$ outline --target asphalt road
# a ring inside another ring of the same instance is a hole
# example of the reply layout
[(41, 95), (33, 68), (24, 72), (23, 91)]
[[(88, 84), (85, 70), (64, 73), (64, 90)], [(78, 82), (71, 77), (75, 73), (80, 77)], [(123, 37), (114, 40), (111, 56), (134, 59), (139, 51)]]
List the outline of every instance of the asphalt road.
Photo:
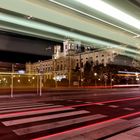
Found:
[(14, 95), (14, 98), (9, 98), (9, 95), (5, 95), (0, 97), (0, 140), (28, 140), (30, 139), (43, 140), (94, 140), (98, 139), (115, 140), (140, 139), (140, 88), (126, 88), (124, 89), (62, 89), (51, 89), (44, 93), (40, 96), (37, 94), (22, 94), (22, 93)]

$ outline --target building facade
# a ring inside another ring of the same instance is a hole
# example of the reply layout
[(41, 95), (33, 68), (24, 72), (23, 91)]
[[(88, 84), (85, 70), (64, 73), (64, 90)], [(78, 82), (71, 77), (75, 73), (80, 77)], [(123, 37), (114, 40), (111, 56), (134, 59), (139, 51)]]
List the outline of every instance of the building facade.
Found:
[(92, 62), (94, 66), (99, 64), (103, 64), (105, 66), (109, 63), (114, 61), (115, 56), (116, 56), (121, 53), (117, 50), (112, 48), (104, 50), (94, 50), (92, 51), (88, 49), (88, 47), (83, 51), (85, 52), (81, 52), (81, 46), (80, 42), (74, 42), (69, 40), (65, 40), (63, 44), (63, 48), (62, 46), (54, 46), (54, 54), (51, 60), (39, 61), (33, 64), (29, 63), (26, 64), (26, 72), (29, 73), (41, 73), (45, 74), (47, 79), (54, 79), (61, 80), (62, 78), (66, 78), (68, 79), (70, 77), (71, 71), (77, 68), (78, 68), (82, 71), (84, 70), (84, 66), (87, 61), (88, 61)]

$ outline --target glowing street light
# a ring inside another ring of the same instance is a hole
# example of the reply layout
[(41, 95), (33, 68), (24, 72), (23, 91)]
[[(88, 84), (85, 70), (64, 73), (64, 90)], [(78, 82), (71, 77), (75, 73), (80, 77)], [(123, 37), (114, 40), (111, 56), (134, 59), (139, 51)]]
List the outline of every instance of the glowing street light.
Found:
[(97, 85), (96, 80), (97, 73), (94, 73), (95, 79), (95, 87)]

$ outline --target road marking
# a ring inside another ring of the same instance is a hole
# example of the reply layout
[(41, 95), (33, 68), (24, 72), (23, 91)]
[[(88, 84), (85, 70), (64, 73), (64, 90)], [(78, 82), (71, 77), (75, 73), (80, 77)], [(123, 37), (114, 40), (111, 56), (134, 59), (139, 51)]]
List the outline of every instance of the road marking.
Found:
[(120, 106), (114, 105), (109, 105), (108, 107), (114, 108), (118, 108)]
[(136, 109), (133, 108), (122, 108), (125, 110), (132, 111)]
[(87, 103), (94, 103), (92, 102), (84, 102)]
[(100, 119), (108, 116), (100, 114), (99, 114), (95, 114), (97, 115), (93, 115), (77, 118), (68, 120), (57, 122), (50, 123), (39, 125), (28, 127), (17, 129), (12, 131), (14, 132), (18, 135), (23, 135), (33, 133), (42, 131), (47, 130), (48, 130), (52, 129), (66, 126), (74, 124), (76, 124), (88, 121)]
[[(109, 126), (106, 126), (101, 128), (94, 131), (92, 131), (88, 133), (82, 134), (86, 138), (90, 137), (92, 139), (99, 139), (113, 134), (126, 130), (130, 128), (136, 127), (138, 122), (140, 121), (140, 118), (135, 118), (137, 119), (127, 120), (126, 120), (123, 122), (116, 123)], [(77, 140), (79, 137), (80, 136), (76, 136)], [(73, 138), (68, 139), (71, 140), (73, 140)]]
[(54, 108), (63, 107), (63, 105), (54, 105), (52, 106), (48, 106), (44, 107), (46, 106), (42, 107), (38, 107), (34, 108), (33, 107), (22, 109), (6, 110), (0, 111), (2, 113), (11, 113), (16, 112), (27, 111), (32, 110), (30, 111), (34, 110), (43, 109), (47, 109)]
[(26, 116), (38, 114), (49, 113), (62, 111), (73, 110), (75, 109), (70, 107), (69, 109), (68, 107), (66, 108), (62, 107), (64, 108), (52, 108), (50, 109), (36, 110), (24, 112), (19, 112), (6, 114), (2, 114), (0, 115), (0, 119), (11, 118), (13, 117)]
[(97, 105), (105, 105), (102, 103), (94, 103)]
[(75, 101), (78, 102), (83, 102), (81, 101)]
[[(11, 101), (7, 103), (3, 102), (5, 103), (0, 103), (0, 106), (11, 105), (18, 105), (16, 104), (20, 105), (29, 104), (30, 105), (31, 104), (30, 100), (28, 101), (25, 100), (21, 101), (12, 101), (11, 103)], [(38, 102), (40, 102), (44, 100), (39, 101), (41, 100), (34, 100), (36, 101), (32, 100), (32, 104), (43, 104)]]
[[(86, 133), (88, 133), (92, 131), (94, 131), (98, 129), (102, 129), (101, 128), (109, 126), (113, 124), (121, 123), (127, 120), (118, 119), (120, 120), (113, 121), (115, 122), (110, 122), (105, 124), (101, 124), (100, 126), (100, 124), (95, 126), (96, 127), (89, 126), (91, 127), (84, 127), (79, 129), (79, 130), (75, 131), (71, 131), (71, 130), (67, 132), (69, 133), (63, 133), (63, 132), (59, 134), (61, 135), (53, 134), (54, 135), (43, 137), (33, 139), (35, 140), (64, 140), (62, 139), (66, 140), (64, 139), (68, 140), (66, 139), (70, 140), (68, 139), (71, 138), (73, 139), (75, 136), (77, 139), (78, 135), (82, 135)], [(80, 140), (79, 137), (78, 140)], [(65, 130), (64, 132), (66, 132)], [(83, 140), (83, 138), (81, 139)]]
[(30, 105), (32, 104), (28, 105), (24, 105), (20, 106), (17, 104), (16, 106), (4, 107), (0, 107), (0, 112), (1, 110), (12, 109), (18, 109), (28, 107), (26, 108), (31, 107), (35, 107), (48, 106), (55, 105), (53, 104), (36, 104)]
[(85, 104), (81, 104), (69, 106), (70, 107), (75, 107), (73, 108), (77, 107), (88, 106), (100, 104), (101, 106), (101, 104), (114, 103), (114, 102), (117, 103), (115, 102), (129, 101), (136, 100), (140, 99), (140, 96), (137, 97), (129, 98), (122, 99), (112, 100), (97, 102), (94, 102)]
[(86, 114), (90, 112), (85, 110), (81, 110), (79, 111), (75, 111), (64, 113), (55, 114), (51, 115), (47, 115), (35, 117), (20, 119), (19, 119), (7, 121), (2, 122), (5, 126), (9, 126), (21, 124), (34, 122), (46, 120), (58, 118), (62, 117), (73, 116), (75, 115)]
[(133, 113), (125, 115), (118, 117), (108, 120), (96, 123), (81, 127), (69, 130), (64, 131), (59, 133), (54, 134), (40, 137), (33, 139), (34, 140), (60, 140), (65, 139), (71, 137), (69, 138), (76, 136), (93, 131), (101, 128), (106, 126), (110, 126), (112, 124), (119, 123), (127, 121), (128, 120), (123, 120), (123, 119), (134, 116), (139, 115), (140, 115), (140, 112), (136, 112), (134, 113)]

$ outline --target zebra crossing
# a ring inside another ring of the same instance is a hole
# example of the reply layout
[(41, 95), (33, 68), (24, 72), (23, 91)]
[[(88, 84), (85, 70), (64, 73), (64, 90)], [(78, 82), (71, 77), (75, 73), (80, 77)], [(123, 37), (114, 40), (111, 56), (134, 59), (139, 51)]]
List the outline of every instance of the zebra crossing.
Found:
[[(108, 115), (103, 114), (95, 112), (92, 112), (84, 108), (80, 108), (69, 106), (64, 106), (60, 101), (60, 104), (56, 103), (55, 103), (33, 102), (32, 104), (28, 102), (24, 102), (24, 104), (20, 103), (21, 104), (16, 103), (10, 104), (6, 106), (3, 104), (0, 105), (0, 122), (2, 126), (3, 124), (3, 129), (8, 129), (7, 133), (6, 133), (2, 135), (9, 135), (9, 140), (16, 136), (15, 140), (16, 139), (31, 139), (44, 140), (42, 139), (51, 140), (61, 140), (63, 139), (68, 140), (74, 140), (76, 135), (77, 140), (83, 140), (83, 135), (81, 138), (81, 134), (84, 134), (88, 139), (88, 136), (92, 137), (94, 131), (95, 135), (99, 135), (97, 130), (102, 129), (102, 132), (109, 131), (110, 126), (117, 127), (114, 131), (118, 130), (126, 126), (125, 124), (129, 123), (125, 120), (120, 118), (112, 122), (104, 123), (99, 124), (93, 127), (90, 123), (100, 122), (100, 120), (107, 119)], [(1, 140), (5, 139), (1, 135)], [(138, 118), (138, 121), (140, 121), (140, 118)], [(131, 125), (129, 126), (134, 126), (130, 123)], [(8, 133), (9, 133), (10, 130), (10, 136)], [(99, 106), (101, 107), (100, 103)], [(136, 120), (135, 123), (136, 125)]]
[[(40, 132), (44, 132), (43, 135), (46, 135), (46, 132), (54, 129), (58, 129), (60, 128), (87, 122), (89, 121), (101, 119), (106, 117), (106, 115), (98, 114), (91, 114), (91, 112), (84, 109), (79, 109), (72, 107), (65, 107), (64, 105), (60, 104), (35, 103), (29, 104), (28, 101), (26, 105), (26, 103), (18, 105), (14, 104), (8, 106), (0, 105), (0, 121), (3, 126), (4, 124), (5, 129), (7, 128), (11, 130), (11, 132), (15, 134), (19, 137), (21, 137), (29, 134), (30, 139), (36, 138), (33, 135), (38, 135), (38, 137), (42, 136), (42, 133), (40, 136)], [(31, 133), (32, 135), (34, 137), (30, 137), (30, 135)]]

